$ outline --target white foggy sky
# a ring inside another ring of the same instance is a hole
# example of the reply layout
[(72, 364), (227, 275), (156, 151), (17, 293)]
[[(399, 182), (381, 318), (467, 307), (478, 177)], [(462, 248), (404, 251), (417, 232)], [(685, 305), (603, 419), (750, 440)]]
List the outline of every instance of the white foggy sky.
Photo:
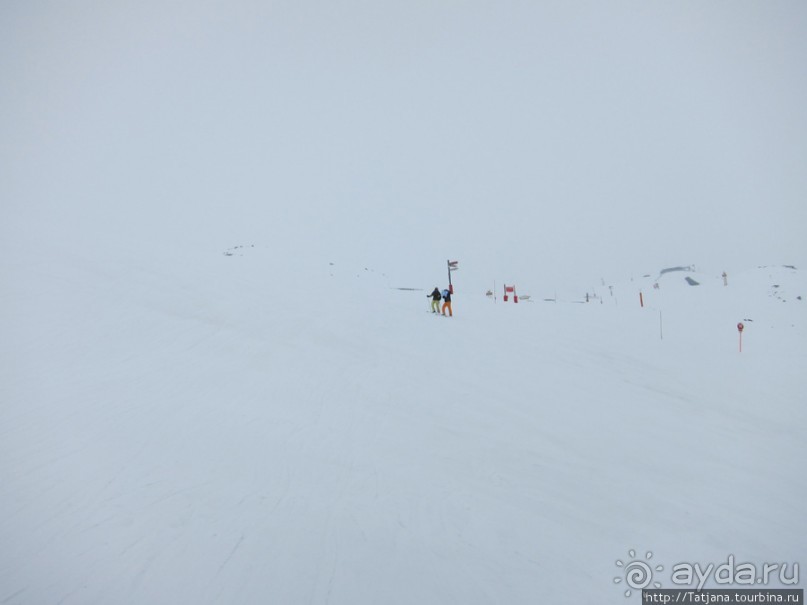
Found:
[(455, 257), (487, 278), (578, 282), (683, 263), (733, 267), (804, 260), (807, 178), (807, 5), (803, 2), (483, 2), (478, 0), (442, 2), (233, 2), (4, 2), (0, 7), (0, 194), (4, 241), (20, 244), (46, 222), (49, 236), (84, 239), (92, 232), (184, 242), (295, 244), (328, 258), (344, 256), (420, 275), (432, 286), (431, 264)]

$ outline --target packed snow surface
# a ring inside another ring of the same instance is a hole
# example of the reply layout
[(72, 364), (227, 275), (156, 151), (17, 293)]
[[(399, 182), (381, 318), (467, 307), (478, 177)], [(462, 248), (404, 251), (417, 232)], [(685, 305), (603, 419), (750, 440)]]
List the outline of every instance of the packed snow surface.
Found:
[[(0, 604), (269, 603), (288, 604), (622, 602), (625, 572), (614, 564), (634, 549), (666, 568), (654, 578), (670, 588), (669, 569), (677, 562), (797, 562), (805, 551), (807, 478), (805, 474), (805, 273), (784, 266), (750, 267), (721, 279), (719, 269), (647, 274), (589, 289), (589, 294), (546, 302), (539, 288), (516, 305), (469, 286), (473, 265), (455, 272), (454, 318), (430, 314), (428, 293), (446, 277), (437, 258), (431, 281), (404, 282), (376, 267), (309, 255), (296, 264), (266, 242), (192, 249), (121, 242), (102, 246), (39, 246), (2, 259), (4, 282), (0, 376)], [(745, 324), (741, 354), (737, 322)]]

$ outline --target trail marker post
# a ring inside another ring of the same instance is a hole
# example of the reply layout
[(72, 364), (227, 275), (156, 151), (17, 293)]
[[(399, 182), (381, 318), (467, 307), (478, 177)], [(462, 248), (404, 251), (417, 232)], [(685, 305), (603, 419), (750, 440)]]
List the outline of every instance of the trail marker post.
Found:
[(744, 328), (744, 324), (741, 322), (737, 324), (737, 328), (739, 333), (739, 351), (741, 354), (742, 350), (742, 336)]
[(449, 285), (449, 293), (453, 295), (454, 292), (451, 277), (451, 272), (458, 270), (458, 261), (453, 261), (447, 260), (448, 277)]

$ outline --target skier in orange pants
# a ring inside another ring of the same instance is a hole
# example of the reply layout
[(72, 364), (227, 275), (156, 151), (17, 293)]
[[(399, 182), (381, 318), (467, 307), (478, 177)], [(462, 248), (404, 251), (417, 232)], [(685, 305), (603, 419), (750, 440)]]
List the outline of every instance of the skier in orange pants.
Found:
[(451, 302), (451, 294), (448, 290), (444, 290), (442, 294), (444, 302), (442, 306), (442, 315), (445, 316), (446, 314), (446, 309), (448, 309), (449, 316), (453, 317)]

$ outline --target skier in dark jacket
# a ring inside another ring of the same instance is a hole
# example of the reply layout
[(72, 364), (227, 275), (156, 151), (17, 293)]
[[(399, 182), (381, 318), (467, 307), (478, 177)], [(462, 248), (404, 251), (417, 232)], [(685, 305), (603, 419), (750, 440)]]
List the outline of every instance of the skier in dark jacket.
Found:
[(451, 295), (450, 290), (447, 289), (442, 292), (442, 297), (444, 301), (442, 308), (442, 315), (445, 316), (446, 309), (448, 308), (449, 316), (453, 317), (453, 314), (451, 304)]
[(439, 307), (441, 298), (441, 294), (438, 288), (436, 286), (432, 293), (426, 296), (432, 298), (431, 308), (433, 313), (439, 313)]

